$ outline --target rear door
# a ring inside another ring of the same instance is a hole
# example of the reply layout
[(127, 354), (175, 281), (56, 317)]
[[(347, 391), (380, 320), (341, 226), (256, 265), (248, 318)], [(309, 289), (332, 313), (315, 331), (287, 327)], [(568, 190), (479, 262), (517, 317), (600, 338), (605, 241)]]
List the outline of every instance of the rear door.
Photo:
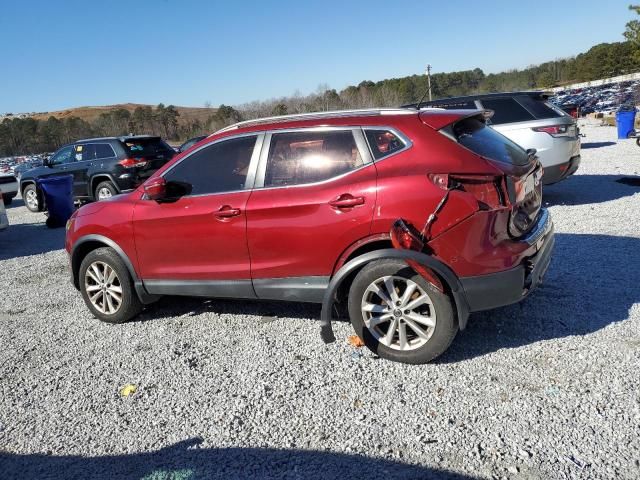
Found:
[(74, 146), (74, 161), (64, 166), (65, 173), (72, 174), (74, 178), (74, 197), (88, 196), (88, 177), (87, 172), (95, 160), (96, 155), (95, 144), (78, 144)]
[(317, 287), (320, 294), (340, 255), (347, 247), (369, 234), (376, 200), (376, 171), (360, 129), (326, 127), (319, 129), (300, 129), (267, 133), (256, 180), (256, 186), (247, 204), (247, 227), (252, 276), (256, 293), (261, 298), (297, 298), (288, 290), (291, 285)]

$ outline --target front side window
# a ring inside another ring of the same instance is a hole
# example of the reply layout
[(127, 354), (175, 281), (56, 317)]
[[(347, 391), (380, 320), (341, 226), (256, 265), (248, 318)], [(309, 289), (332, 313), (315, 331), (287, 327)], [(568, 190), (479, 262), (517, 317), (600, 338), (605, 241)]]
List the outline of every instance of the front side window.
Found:
[(375, 160), (383, 158), (404, 148), (407, 144), (391, 131), (382, 129), (378, 130), (373, 130), (367, 129), (365, 131), (366, 137)]
[(361, 167), (363, 162), (352, 132), (347, 130), (344, 131), (306, 132), (302, 131), (298, 132), (273, 134), (269, 150), (264, 186), (268, 187), (294, 185), (312, 183), (329, 179)]
[(74, 149), (71, 145), (63, 148), (56, 153), (52, 156), (49, 162), (52, 165), (60, 165), (73, 162), (74, 160)]
[(257, 136), (248, 136), (228, 140), (224, 140), (197, 151), (180, 162), (165, 175), (165, 180), (191, 184), (191, 195), (199, 195), (244, 190), (246, 179)]

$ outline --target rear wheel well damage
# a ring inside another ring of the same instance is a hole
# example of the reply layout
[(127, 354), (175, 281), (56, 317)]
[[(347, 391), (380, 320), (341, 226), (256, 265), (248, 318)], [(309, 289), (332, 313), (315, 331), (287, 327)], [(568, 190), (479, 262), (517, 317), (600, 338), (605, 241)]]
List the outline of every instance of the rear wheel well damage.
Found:
[(348, 318), (347, 304), (350, 287), (357, 274), (370, 262), (383, 259), (398, 259), (404, 261), (413, 270), (432, 284), (439, 290), (449, 295), (454, 305), (454, 310), (460, 330), (465, 330), (469, 313), (469, 308), (460, 283), (457, 277), (449, 267), (425, 253), (398, 249), (387, 248), (379, 250), (372, 250), (349, 259), (333, 276), (325, 294), (322, 306), (321, 321), (321, 335), (326, 344), (335, 340), (331, 327), (331, 320), (335, 318)]

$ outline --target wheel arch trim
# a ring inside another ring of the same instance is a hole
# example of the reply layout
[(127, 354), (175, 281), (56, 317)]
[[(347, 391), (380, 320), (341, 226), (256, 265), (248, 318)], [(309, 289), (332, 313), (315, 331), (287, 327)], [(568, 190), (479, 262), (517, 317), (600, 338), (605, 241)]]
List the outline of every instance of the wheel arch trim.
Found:
[(78, 247), (89, 242), (97, 242), (113, 249), (124, 263), (133, 281), (136, 293), (142, 303), (147, 304), (156, 300), (158, 296), (152, 295), (147, 292), (132, 263), (127, 255), (121, 247), (113, 240), (103, 235), (95, 234), (90, 234), (81, 237), (75, 242), (70, 254), (70, 264), (72, 277), (72, 281), (75, 287), (79, 290), (79, 274), (80, 264), (82, 260), (78, 258)]
[(88, 193), (90, 197), (95, 199), (95, 189), (100, 182), (106, 180), (111, 182), (118, 193), (122, 193), (118, 185), (113, 176), (109, 173), (104, 173), (95, 173), (90, 176), (88, 184), (89, 188), (89, 192)]
[(427, 254), (410, 250), (392, 249), (384, 249), (366, 253), (351, 260), (341, 267), (332, 278), (326, 290), (323, 298), (321, 316), (321, 338), (327, 344), (336, 340), (331, 325), (333, 306), (335, 302), (335, 295), (338, 289), (347, 276), (359, 270), (372, 261), (384, 259), (395, 259), (416, 262), (436, 272), (450, 288), (454, 300), (460, 331), (465, 329), (469, 313), (469, 309), (462, 286), (457, 276), (447, 265)]

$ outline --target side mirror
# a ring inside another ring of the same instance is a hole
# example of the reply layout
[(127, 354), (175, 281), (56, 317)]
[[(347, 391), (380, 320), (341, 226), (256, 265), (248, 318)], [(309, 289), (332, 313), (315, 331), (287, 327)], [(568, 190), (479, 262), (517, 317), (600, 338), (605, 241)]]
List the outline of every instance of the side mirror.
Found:
[(162, 177), (157, 177), (147, 182), (144, 186), (144, 190), (145, 194), (149, 199), (157, 201), (164, 199), (166, 197), (167, 189), (167, 184), (166, 180)]
[(163, 177), (157, 177), (144, 184), (144, 191), (148, 199), (154, 200), (158, 202), (169, 203), (176, 201), (182, 197), (191, 193), (192, 189), (192, 185), (185, 182), (171, 181), (167, 182)]

